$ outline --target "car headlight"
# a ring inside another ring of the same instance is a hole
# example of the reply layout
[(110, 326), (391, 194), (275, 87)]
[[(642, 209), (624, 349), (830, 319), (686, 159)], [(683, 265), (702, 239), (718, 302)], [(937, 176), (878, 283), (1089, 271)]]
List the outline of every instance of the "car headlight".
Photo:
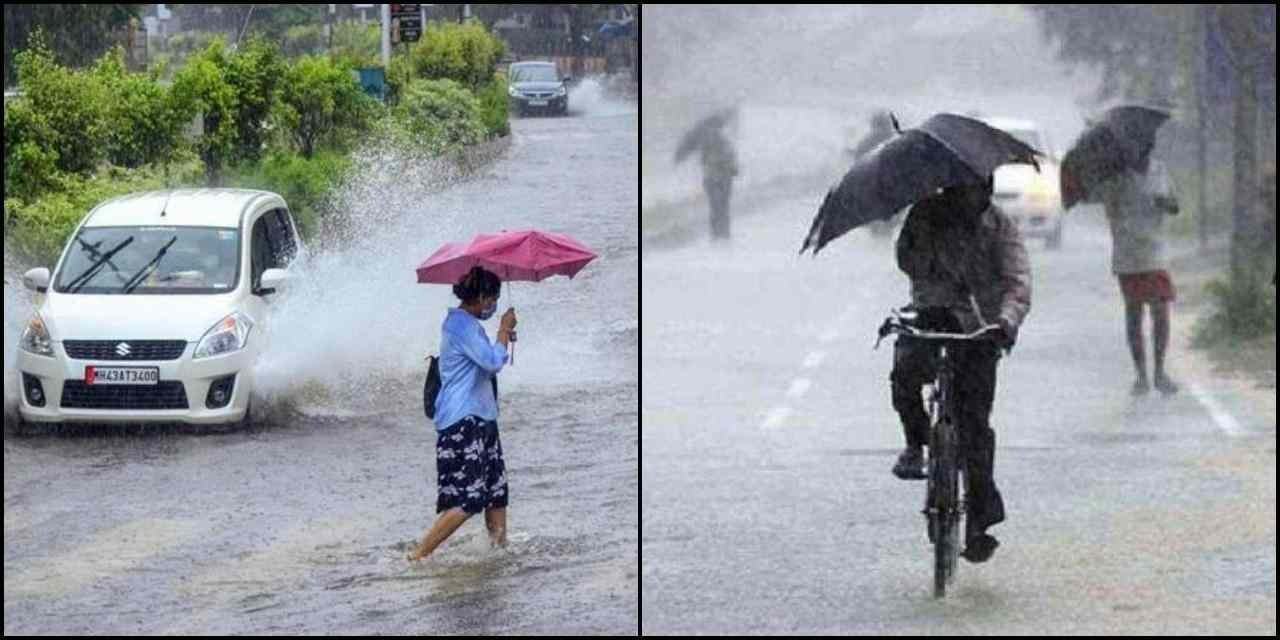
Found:
[(509, 96), (514, 97), (521, 97), (520, 91), (513, 86), (509, 86), (508, 91)]
[(54, 355), (50, 336), (41, 316), (36, 312), (32, 317), (22, 334), (20, 341), (20, 347), (31, 353), (50, 357)]
[(246, 345), (253, 323), (248, 317), (239, 312), (234, 312), (221, 320), (207, 331), (198, 344), (192, 358), (197, 359), (225, 354), (240, 350)]

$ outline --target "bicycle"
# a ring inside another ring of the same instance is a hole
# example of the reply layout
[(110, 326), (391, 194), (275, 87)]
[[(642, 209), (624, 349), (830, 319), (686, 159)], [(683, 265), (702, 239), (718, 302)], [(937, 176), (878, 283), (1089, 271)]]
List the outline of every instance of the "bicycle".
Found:
[[(880, 328), (876, 349), (888, 335), (904, 336), (920, 340), (938, 342), (941, 346), (936, 378), (928, 395), (930, 423), (927, 494), (922, 514), (926, 516), (928, 538), (934, 547), (934, 598), (945, 598), (947, 585), (953, 581), (960, 552), (959, 535), (962, 517), (966, 514), (966, 495), (961, 495), (961, 474), (965, 473), (964, 453), (958, 445), (957, 407), (952, 406), (952, 384), (955, 374), (949, 355), (949, 348), (958, 344), (992, 340), (993, 332), (1000, 330), (999, 325), (983, 323), (983, 328), (968, 334), (933, 332), (914, 326), (919, 317), (912, 309), (895, 310)], [(975, 301), (974, 308), (980, 321), (981, 317)]]

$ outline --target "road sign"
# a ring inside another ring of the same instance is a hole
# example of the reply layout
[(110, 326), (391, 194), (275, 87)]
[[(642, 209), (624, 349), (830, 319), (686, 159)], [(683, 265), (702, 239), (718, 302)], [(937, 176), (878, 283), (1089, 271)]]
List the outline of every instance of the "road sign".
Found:
[(397, 41), (402, 42), (415, 42), (419, 40), (422, 32), (422, 16), (420, 4), (391, 4), (391, 14), (393, 25), (398, 36)]

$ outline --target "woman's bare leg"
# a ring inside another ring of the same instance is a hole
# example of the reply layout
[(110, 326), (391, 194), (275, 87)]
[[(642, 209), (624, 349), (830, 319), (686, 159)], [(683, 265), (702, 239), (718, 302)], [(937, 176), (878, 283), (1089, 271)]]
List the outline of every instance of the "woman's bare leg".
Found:
[(412, 562), (427, 557), (462, 525), (471, 516), (459, 508), (455, 508), (447, 511), (439, 516), (421, 542), (408, 556), (408, 560)]
[(489, 532), (491, 543), (495, 546), (502, 547), (506, 547), (506, 508), (494, 508), (485, 510), (486, 525)]

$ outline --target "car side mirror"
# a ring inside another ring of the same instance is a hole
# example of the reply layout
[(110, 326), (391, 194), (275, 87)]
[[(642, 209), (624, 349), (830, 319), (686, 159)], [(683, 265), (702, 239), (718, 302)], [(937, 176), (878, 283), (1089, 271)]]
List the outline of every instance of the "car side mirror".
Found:
[(255, 294), (258, 295), (268, 295), (275, 294), (278, 289), (286, 288), (290, 278), (288, 272), (282, 269), (273, 268), (265, 270), (261, 277), (259, 286)]
[(41, 293), (46, 293), (49, 285), (50, 277), (50, 271), (46, 268), (35, 268), (26, 272), (23, 276), (23, 283), (24, 287), (34, 292)]

